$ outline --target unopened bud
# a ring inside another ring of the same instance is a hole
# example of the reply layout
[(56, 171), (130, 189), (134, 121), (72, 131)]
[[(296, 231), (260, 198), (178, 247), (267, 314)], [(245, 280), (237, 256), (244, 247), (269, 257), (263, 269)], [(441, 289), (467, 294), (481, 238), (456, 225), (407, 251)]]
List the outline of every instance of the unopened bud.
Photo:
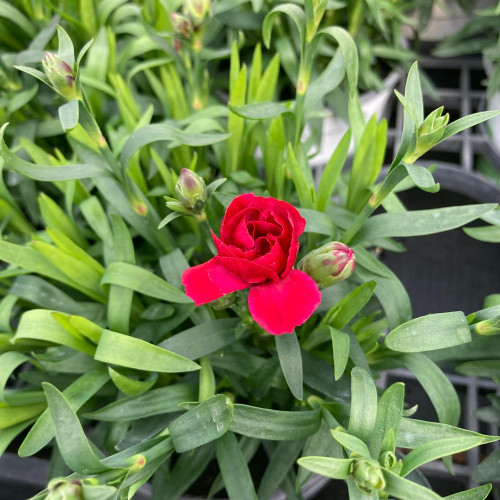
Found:
[(411, 164), (428, 151), (440, 141), (444, 133), (449, 120), (449, 114), (442, 115), (444, 107), (440, 107), (431, 112), (420, 126), (418, 130), (417, 139), (415, 147), (410, 154), (405, 155), (404, 161)]
[(146, 216), (148, 213), (148, 208), (147, 204), (143, 201), (139, 199), (134, 197), (132, 200), (132, 205), (133, 209), (138, 215), (142, 216)]
[(191, 23), (195, 28), (200, 26), (203, 22), (206, 16), (211, 14), (211, 4), (210, 0), (185, 0), (183, 6), (183, 14), (190, 19)]
[(385, 487), (385, 481), (379, 463), (373, 459), (363, 458), (354, 460), (351, 473), (355, 483), (359, 490), (364, 493), (370, 495), (375, 490), (383, 490)]
[(192, 31), (192, 27), (190, 21), (184, 16), (176, 12), (171, 14), (171, 20), (174, 31), (178, 34), (183, 36), (187, 38)]
[(82, 484), (80, 480), (74, 479), (69, 481), (65, 478), (55, 478), (48, 483), (48, 494), (45, 500), (83, 500), (84, 496), (83, 495)]
[(179, 199), (184, 206), (191, 209), (193, 212), (198, 213), (202, 212), (205, 206), (207, 199), (207, 191), (205, 183), (202, 177), (188, 169), (184, 168), (181, 171), (179, 178), (176, 184), (175, 189)]
[(75, 81), (75, 76), (72, 68), (56, 54), (47, 52), (45, 57), (42, 61), (42, 64), (44, 71), (52, 86), (56, 91), (69, 101), (77, 98), (79, 94), (76, 88)]
[(497, 317), (481, 321), (474, 325), (474, 329), (477, 334), (486, 336), (495, 335), (500, 335), (500, 316)]
[(130, 457), (129, 461), (131, 465), (128, 468), (131, 474), (137, 472), (143, 468), (146, 464), (146, 459), (144, 455), (140, 454), (137, 454), (131, 457)]
[(297, 267), (308, 275), (321, 287), (327, 287), (332, 285), (349, 277), (353, 272), (355, 265), (355, 256), (353, 250), (349, 247), (339, 242), (330, 242), (310, 252), (300, 261)]

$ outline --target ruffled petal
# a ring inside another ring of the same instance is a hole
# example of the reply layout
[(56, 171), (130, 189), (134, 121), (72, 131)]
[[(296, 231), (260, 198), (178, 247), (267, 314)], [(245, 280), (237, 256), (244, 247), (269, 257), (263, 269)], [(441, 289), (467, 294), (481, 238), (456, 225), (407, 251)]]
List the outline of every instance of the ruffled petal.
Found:
[(185, 287), (187, 296), (191, 298), (197, 306), (207, 303), (229, 293), (247, 288), (251, 285), (234, 274), (219, 262), (218, 258), (216, 257), (203, 264), (189, 268), (182, 274), (182, 282)]
[(244, 281), (250, 284), (258, 284), (270, 280), (275, 281), (280, 279), (277, 273), (271, 269), (260, 265), (254, 261), (253, 261), (230, 257), (225, 257), (220, 256), (214, 257), (222, 265), (229, 271)]
[(273, 282), (268, 282), (254, 286), (250, 289), (248, 303), (250, 312), (254, 320), (270, 334), (277, 335), (292, 332), (295, 327), (305, 322), (312, 314), (319, 305), (321, 300), (321, 295), (315, 282), (306, 274), (298, 270), (291, 270), (283, 279)]

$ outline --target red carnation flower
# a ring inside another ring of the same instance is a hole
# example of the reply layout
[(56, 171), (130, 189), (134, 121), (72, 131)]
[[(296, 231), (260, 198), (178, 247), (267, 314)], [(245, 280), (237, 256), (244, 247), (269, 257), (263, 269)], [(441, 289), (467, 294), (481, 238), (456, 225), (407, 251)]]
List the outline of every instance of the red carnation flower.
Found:
[(292, 332), (295, 327), (305, 322), (319, 305), (321, 296), (316, 283), (304, 272), (292, 269), (296, 259), (299, 247), (298, 238), (303, 231), (306, 223), (297, 210), (290, 204), (273, 198), (258, 197), (251, 193), (238, 196), (231, 202), (222, 221), (220, 239), (212, 233), (218, 254), (208, 262), (188, 269), (183, 273), (182, 281), (186, 289), (186, 293), (198, 306), (207, 303), (232, 292), (250, 288), (248, 301), (250, 313), (256, 322), (269, 333), (278, 335)]

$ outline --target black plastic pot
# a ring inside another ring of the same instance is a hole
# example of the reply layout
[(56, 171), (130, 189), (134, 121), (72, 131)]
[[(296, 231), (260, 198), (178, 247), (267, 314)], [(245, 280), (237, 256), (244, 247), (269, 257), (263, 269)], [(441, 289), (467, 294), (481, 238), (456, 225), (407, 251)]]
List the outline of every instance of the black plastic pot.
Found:
[[(461, 310), (467, 313), (481, 308), (486, 295), (500, 292), (500, 245), (481, 242), (471, 238), (460, 228), (454, 230), (432, 235), (400, 239), (407, 249), (405, 253), (384, 252), (381, 259), (400, 279), (408, 291), (412, 304), (414, 317), (431, 313)], [(478, 203), (500, 203), (500, 188), (477, 174), (466, 172), (455, 166), (440, 164), (433, 175), (436, 181), (440, 183), (442, 189), (437, 193), (431, 194), (415, 188), (398, 194), (400, 198), (408, 210), (417, 210)], [(488, 224), (482, 221), (476, 221), (468, 226)]]

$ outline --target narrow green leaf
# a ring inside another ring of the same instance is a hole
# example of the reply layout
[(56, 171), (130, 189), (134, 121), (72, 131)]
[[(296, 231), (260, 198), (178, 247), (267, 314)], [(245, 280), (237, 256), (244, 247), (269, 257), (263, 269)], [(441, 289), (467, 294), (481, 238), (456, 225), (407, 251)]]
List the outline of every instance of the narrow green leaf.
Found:
[(262, 38), (266, 47), (270, 49), (271, 35), (275, 22), (276, 16), (282, 13), (286, 14), (295, 24), (299, 32), (300, 39), (301, 41), (301, 46), (305, 40), (305, 15), (302, 9), (295, 5), (289, 3), (287, 4), (279, 5), (273, 8), (265, 17), (262, 27)]
[(440, 422), (451, 425), (457, 425), (459, 420), (460, 412), (460, 403), (454, 387), (439, 367), (423, 354), (417, 353), (412, 353), (412, 355), (404, 355), (400, 357), (405, 367), (412, 371), (420, 383), (431, 400), (438, 416)]
[(153, 372), (146, 380), (138, 380), (124, 375), (110, 367), (108, 367), (109, 374), (116, 387), (123, 393), (128, 396), (136, 396), (148, 391), (157, 381), (157, 374)]
[[(62, 393), (73, 411), (77, 412), (81, 407), (85, 403), (110, 379), (104, 369), (100, 368), (91, 371), (83, 375), (65, 389)], [(39, 451), (51, 441), (55, 434), (55, 428), (51, 417), (50, 410), (46, 410), (38, 419), (28, 433), (21, 445), (18, 452), (21, 457), (25, 457), (33, 455)]]
[(361, 368), (355, 367), (351, 373), (351, 409), (348, 430), (363, 441), (367, 442), (371, 437), (376, 418), (377, 406), (377, 394), (375, 384), (370, 374)]
[(450, 347), (471, 342), (471, 336), (470, 329), (465, 316), (462, 312), (455, 312), (431, 314), (414, 319), (399, 326), (390, 332), (385, 339), (386, 346), (395, 351), (406, 352), (417, 352), (428, 351)]
[(462, 436), (457, 438), (447, 438), (430, 441), (420, 446), (409, 453), (403, 460), (400, 475), (404, 477), (412, 471), (424, 464), (440, 458), (464, 451), (472, 448), (478, 446), (483, 443), (483, 438), (475, 436)]
[(257, 500), (257, 498), (248, 466), (235, 436), (232, 432), (227, 432), (217, 440), (216, 447), (216, 451), (217, 461), (223, 477), (225, 487), (230, 500)]
[(255, 120), (263, 120), (275, 117), (285, 113), (292, 113), (291, 109), (282, 104), (273, 102), (259, 102), (240, 106), (230, 106), (231, 111), (237, 115), (243, 118)]
[(488, 496), (492, 488), (491, 484), (487, 484), (485, 485), (479, 486), (475, 488), (467, 490), (443, 497), (448, 500), (485, 500)]
[(259, 439), (280, 440), (294, 440), (303, 438), (313, 434), (317, 431), (321, 423), (320, 410), (292, 412), (266, 409), (246, 405), (234, 404), (234, 410), (233, 421), (231, 425), (232, 431), (243, 435)]
[(232, 421), (233, 415), (233, 404), (226, 395), (221, 394), (212, 397), (179, 417), (171, 423), (168, 427), (176, 452), (181, 453), (196, 448), (213, 440), (217, 439), (228, 431)]
[(336, 430), (331, 430), (331, 433), (335, 440), (336, 440), (346, 449), (359, 455), (363, 457), (369, 457), (370, 453), (365, 443), (354, 435), (343, 431), (339, 429), (334, 429)]
[(468, 128), (472, 127), (497, 116), (500, 114), (500, 111), (482, 111), (484, 112), (475, 113), (461, 118), (451, 123), (446, 126), (445, 131), (439, 142), (442, 142), (448, 138)]
[(297, 399), (302, 400), (303, 396), (302, 358), (299, 344), (295, 331), (290, 334), (279, 335), (275, 337), (278, 356), (284, 377), (292, 393)]
[(374, 427), (370, 441), (370, 452), (372, 457), (378, 458), (381, 452), (386, 451), (394, 451), (394, 449), (388, 450), (382, 450), (382, 444), (385, 437), (389, 431), (393, 432), (395, 441), (398, 435), (403, 413), (405, 387), (403, 383), (398, 382), (386, 389), (380, 398), (377, 405), (377, 414)]
[(197, 370), (200, 368), (198, 364), (179, 355), (139, 339), (108, 330), (104, 330), (101, 336), (95, 355), (95, 359), (102, 362), (147, 371), (155, 371), (165, 373), (173, 373)]
[(180, 403), (195, 400), (197, 396), (197, 391), (195, 386), (191, 384), (178, 383), (172, 385), (151, 390), (138, 396), (128, 397), (120, 399), (86, 415), (86, 417), (96, 420), (109, 421), (136, 420), (158, 415), (178, 412)]
[(428, 169), (424, 167), (416, 165), (409, 165), (405, 164), (405, 167), (411, 179), (415, 184), (416, 186), (425, 191), (433, 193), (438, 191), (441, 186), (435, 182), (432, 175)]
[(345, 479), (350, 475), (353, 459), (347, 459), (324, 457), (302, 457), (297, 461), (300, 466), (312, 472), (334, 479)]
[(106, 270), (102, 278), (101, 283), (119, 285), (146, 295), (170, 302), (181, 303), (192, 303), (191, 299), (182, 292), (151, 272), (143, 268), (124, 262), (113, 262)]
[(101, 472), (109, 468), (104, 466), (95, 454), (90, 444), (85, 435), (78, 418), (63, 394), (52, 385), (44, 382), (43, 387), (46, 394), (48, 404), (54, 427), (57, 444), (65, 462), (73, 471), (84, 474), (91, 474)]
[(335, 380), (336, 382), (344, 373), (349, 357), (350, 342), (349, 335), (339, 330), (329, 326), (332, 343)]
[(469, 236), (477, 240), (490, 243), (500, 243), (500, 226), (483, 226), (481, 227), (471, 227), (463, 228), (464, 232)]
[(370, 218), (362, 227), (354, 239), (353, 244), (359, 243), (363, 241), (388, 237), (398, 237), (419, 236), (437, 233), (457, 228), (480, 217), (484, 214), (495, 208), (496, 204), (478, 204), (427, 210), (421, 210), (406, 212), (398, 212), (381, 214)]
[(381, 469), (386, 483), (385, 491), (390, 495), (401, 500), (437, 500), (442, 498), (431, 490), (397, 475), (385, 469)]
[(72, 100), (63, 105), (59, 107), (58, 112), (62, 127), (65, 132), (71, 131), (77, 126), (79, 117), (79, 109), (78, 100)]

